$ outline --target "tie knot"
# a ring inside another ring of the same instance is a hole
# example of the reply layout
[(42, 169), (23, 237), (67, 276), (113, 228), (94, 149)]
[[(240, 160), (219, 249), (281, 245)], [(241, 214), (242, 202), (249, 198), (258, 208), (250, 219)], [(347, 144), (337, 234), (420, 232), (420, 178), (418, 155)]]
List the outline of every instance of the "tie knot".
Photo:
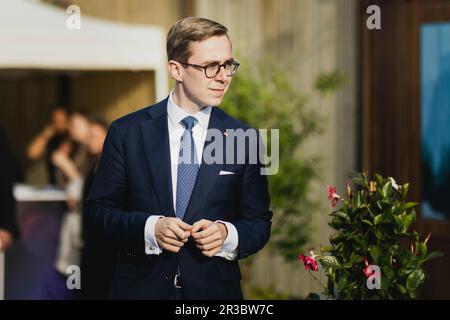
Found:
[(187, 130), (190, 131), (197, 122), (197, 119), (195, 117), (189, 116), (181, 120), (181, 121)]

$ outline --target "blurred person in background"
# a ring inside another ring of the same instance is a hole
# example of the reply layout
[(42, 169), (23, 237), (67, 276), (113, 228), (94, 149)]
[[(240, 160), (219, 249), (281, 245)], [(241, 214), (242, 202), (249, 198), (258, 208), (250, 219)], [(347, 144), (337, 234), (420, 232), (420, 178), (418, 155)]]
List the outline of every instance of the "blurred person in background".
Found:
[(66, 140), (51, 156), (52, 164), (60, 170), (64, 175), (67, 182), (65, 189), (67, 200), (68, 211), (62, 215), (59, 233), (59, 238), (54, 266), (48, 277), (47, 292), (46, 299), (59, 300), (69, 300), (78, 298), (78, 292), (67, 288), (68, 267), (73, 265), (80, 266), (81, 260), (82, 240), (81, 227), (81, 206), (83, 185), (86, 178), (94, 165), (94, 159), (90, 153), (88, 147), (91, 137), (90, 128), (90, 122), (85, 114), (78, 112), (74, 112), (70, 117), (68, 128), (70, 138), (76, 145), (66, 144)]
[(38, 160), (45, 156), (47, 170), (48, 172), (48, 182), (53, 185), (58, 185), (61, 187), (64, 183), (64, 181), (58, 181), (62, 178), (58, 176), (58, 170), (51, 160), (51, 156), (56, 149), (60, 148), (61, 144), (68, 140), (68, 132), (69, 110), (62, 106), (55, 106), (51, 112), (51, 121), (30, 143), (27, 148), (27, 155), (30, 160)]
[(77, 111), (71, 114), (67, 128), (69, 135), (61, 144), (51, 155), (51, 163), (63, 173), (67, 182), (65, 186), (67, 197), (67, 202), (69, 209), (75, 210), (80, 204), (81, 194), (84, 178), (88, 175), (95, 163), (95, 159), (91, 154), (88, 147), (91, 137), (89, 116), (79, 111)]
[(6, 134), (2, 128), (0, 128), (0, 252), (3, 252), (10, 248), (15, 238), (17, 238), (19, 234), (15, 215), (15, 203), (13, 195), (14, 165), (9, 143)]
[[(81, 289), (81, 299), (108, 299), (110, 286), (112, 282), (113, 274), (116, 262), (117, 256), (116, 252), (107, 239), (103, 238), (103, 236), (91, 228), (84, 218), (85, 213), (83, 209), (83, 222), (82, 226), (83, 241), (83, 245), (81, 265)], [(96, 170), (108, 129), (108, 125), (103, 119), (95, 117), (90, 117), (90, 137), (87, 147), (95, 159), (95, 165), (85, 179), (83, 190), (83, 204), (87, 196), (95, 175)]]

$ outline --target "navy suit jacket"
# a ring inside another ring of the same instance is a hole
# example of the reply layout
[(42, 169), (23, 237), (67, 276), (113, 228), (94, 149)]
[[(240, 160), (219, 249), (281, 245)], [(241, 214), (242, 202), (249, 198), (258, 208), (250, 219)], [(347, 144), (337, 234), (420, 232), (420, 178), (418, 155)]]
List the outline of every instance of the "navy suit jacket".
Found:
[[(167, 108), (167, 98), (158, 103), (125, 116), (113, 122), (108, 131), (98, 169), (86, 203), (86, 220), (91, 225), (121, 252), (111, 289), (112, 298), (127, 299), (168, 299), (173, 291), (173, 278), (179, 265), (182, 276), (184, 298), (189, 299), (242, 299), (240, 286), (241, 274), (237, 260), (230, 261), (220, 257), (205, 257), (190, 238), (177, 254), (165, 250), (159, 255), (145, 255), (144, 229), (147, 218), (151, 215), (161, 215), (175, 217), (172, 194)], [(272, 213), (269, 208), (270, 201), (266, 176), (260, 174), (261, 163), (253, 164), (246, 161), (242, 164), (210, 164), (202, 163), (190, 201), (183, 220), (190, 224), (202, 219), (227, 221), (233, 223), (238, 233), (238, 259), (244, 258), (262, 249), (270, 237)], [(208, 127), (221, 130), (241, 128), (245, 130), (250, 128), (217, 107), (213, 107)], [(220, 170), (233, 171), (235, 175), (219, 175)], [(209, 144), (207, 139), (205, 147)]]

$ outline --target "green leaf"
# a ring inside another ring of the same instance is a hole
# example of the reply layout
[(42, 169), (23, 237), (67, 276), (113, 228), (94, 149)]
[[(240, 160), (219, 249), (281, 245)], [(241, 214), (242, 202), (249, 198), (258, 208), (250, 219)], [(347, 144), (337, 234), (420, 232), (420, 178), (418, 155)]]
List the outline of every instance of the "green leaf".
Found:
[(325, 268), (336, 268), (334, 269), (340, 268), (340, 265), (335, 256), (325, 256), (320, 259), (320, 261), (321, 265)]
[(379, 209), (382, 210), (383, 208), (380, 202), (381, 201), (376, 201), (376, 204)]
[(320, 296), (318, 294), (314, 293), (310, 293), (306, 298), (306, 300), (320, 300)]
[(384, 277), (388, 277), (387, 278), (392, 280), (393, 279), (396, 277), (396, 272), (393, 270), (389, 268), (386, 268), (382, 271), (384, 271), (383, 274)]
[(405, 215), (403, 219), (402, 220), (403, 226), (403, 230), (405, 233), (416, 219), (416, 214), (414, 208), (409, 214)]
[(321, 249), (322, 252), (329, 252), (333, 250), (333, 247), (329, 246), (322, 246)]
[(354, 198), (353, 197), (353, 202), (352, 207), (355, 209), (359, 208), (361, 204), (361, 192), (356, 192)]
[(382, 276), (381, 279), (381, 289), (386, 289), (390, 287), (391, 285), (391, 280), (389, 278)]
[(363, 248), (367, 247), (367, 242), (364, 238), (360, 236), (356, 236), (354, 239), (355, 242)]
[(413, 291), (417, 290), (424, 282), (425, 278), (425, 275), (423, 271), (419, 269), (418, 269), (416, 270), (415, 270), (409, 274), (406, 283), (406, 287), (410, 292)]
[(419, 204), (416, 202), (409, 202), (404, 205), (404, 210), (408, 210), (412, 208), (417, 206)]
[(350, 263), (356, 263), (354, 264), (359, 263), (363, 261), (363, 257), (354, 253), (353, 252), (350, 258)]
[(383, 217), (383, 215), (381, 214), (379, 214), (375, 216), (374, 220), (374, 224), (377, 225), (382, 221)]
[(376, 179), (376, 181), (378, 185), (382, 185), (384, 181), (383, 177), (380, 175), (376, 173), (374, 173), (374, 175)]
[(383, 198), (385, 198), (391, 193), (392, 189), (392, 185), (390, 180), (387, 182), (386, 182), (382, 189), (382, 194)]
[(410, 184), (408, 183), (406, 183), (402, 185), (402, 194), (403, 198), (406, 198), (407, 192), (408, 194), (409, 186)]
[(353, 267), (354, 265), (354, 263), (352, 262), (348, 262), (344, 264), (343, 263), (342, 268), (348, 269)]
[(338, 281), (338, 288), (342, 290), (345, 290), (347, 286), (349, 281), (348, 280), (348, 276), (346, 274), (342, 274), (342, 275)]
[(370, 254), (376, 265), (377, 263), (378, 265), (380, 254), (381, 256), (381, 250), (377, 247), (375, 247), (370, 250)]
[(371, 221), (364, 219), (361, 221), (365, 223), (367, 224), (368, 224), (368, 225), (373, 227), (373, 223)]
[(337, 211), (335, 212), (334, 212), (329, 215), (334, 216), (335, 216), (343, 218), (346, 220), (350, 219), (349, 218), (347, 213), (341, 211)]
[(405, 295), (407, 291), (405, 287), (402, 285), (397, 283), (396, 286), (398, 290), (399, 290), (402, 295)]
[(422, 242), (418, 242), (420, 243), (416, 243), (416, 246), (421, 257), (425, 257), (427, 254), (427, 246)]
[(354, 172), (349, 175), (349, 176), (354, 185), (361, 186), (365, 188), (368, 188), (368, 183), (366, 177), (362, 174), (358, 172)]
[(440, 258), (444, 256), (445, 255), (441, 252), (435, 251), (428, 254), (429, 255), (425, 258), (428, 260), (436, 258)]

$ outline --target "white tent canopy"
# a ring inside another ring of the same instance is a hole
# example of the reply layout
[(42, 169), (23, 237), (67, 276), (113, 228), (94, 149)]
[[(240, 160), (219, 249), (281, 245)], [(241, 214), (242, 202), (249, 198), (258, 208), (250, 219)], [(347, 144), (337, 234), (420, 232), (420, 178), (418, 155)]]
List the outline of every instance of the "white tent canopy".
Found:
[(81, 10), (80, 29), (68, 29), (68, 20), (73, 21), (69, 14), (62, 10), (52, 6), (33, 1), (17, 0), (1, 0), (0, 7), (0, 69), (34, 69), (57, 70), (127, 70), (138, 71), (151, 70), (155, 71), (156, 89), (156, 97), (159, 101), (167, 95), (168, 85), (165, 52), (164, 32), (159, 27), (134, 25), (113, 22), (85, 16)]

